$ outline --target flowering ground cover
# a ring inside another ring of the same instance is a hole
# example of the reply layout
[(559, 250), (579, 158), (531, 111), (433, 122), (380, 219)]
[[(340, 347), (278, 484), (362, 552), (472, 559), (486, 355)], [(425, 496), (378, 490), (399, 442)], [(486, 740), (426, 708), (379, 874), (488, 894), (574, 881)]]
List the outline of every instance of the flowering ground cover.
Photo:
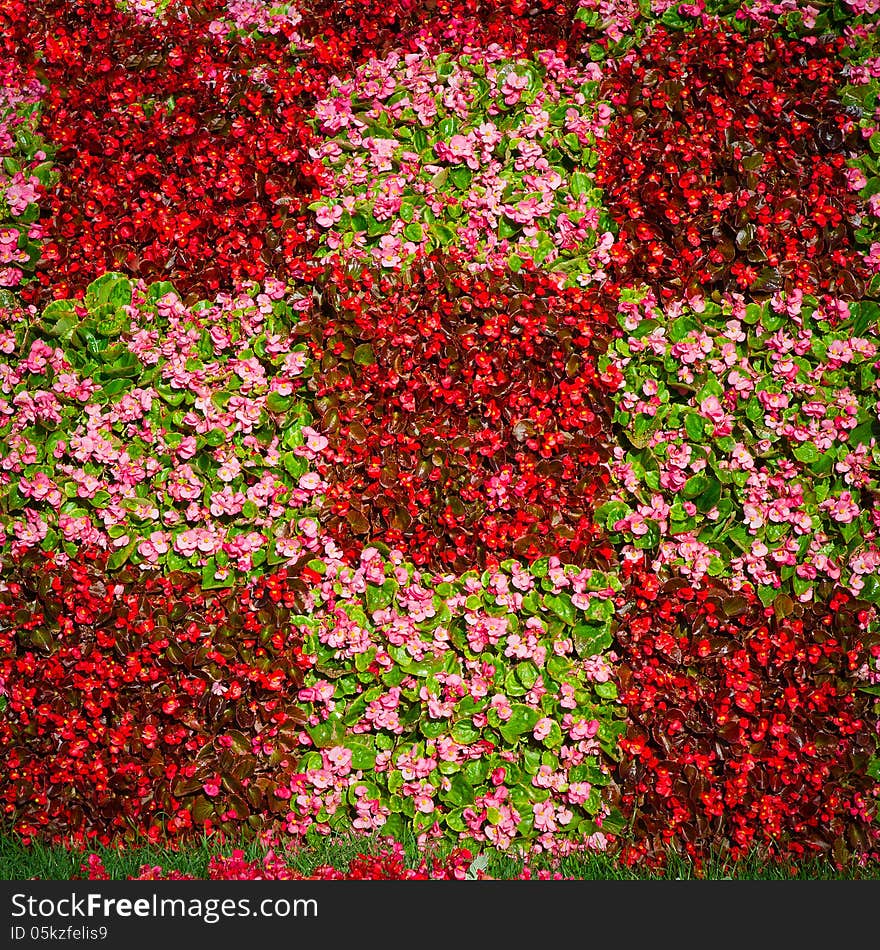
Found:
[[(482, 860), (580, 861), (659, 869), (677, 853), (702, 868), (711, 857), (866, 865), (880, 857), (880, 354), (880, 6), (873, 0), (673, 3), (667, 0), (270, 2), (263, 0), (0, 0), (0, 726), (2, 831), (32, 845), (184, 847), (197, 840), (273, 842), (268, 857), (219, 854), (201, 873), (237, 879), (304, 873), (273, 855), (354, 834), (396, 840), (315, 876), (467, 878), (486, 872)], [(404, 861), (403, 840), (442, 858)], [(98, 880), (107, 873), (96, 851), (82, 872)]]

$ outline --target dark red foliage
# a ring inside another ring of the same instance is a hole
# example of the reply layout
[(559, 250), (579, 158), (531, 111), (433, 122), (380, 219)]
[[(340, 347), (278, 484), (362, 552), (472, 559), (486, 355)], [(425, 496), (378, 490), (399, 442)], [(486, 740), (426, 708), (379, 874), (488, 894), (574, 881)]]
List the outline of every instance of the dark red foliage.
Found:
[(273, 793), (295, 771), (298, 734), (303, 715), (294, 702), (301, 675), (297, 640), (284, 622), (296, 600), (297, 584), (281, 576), (263, 578), (249, 588), (202, 591), (192, 574), (140, 577), (136, 571), (107, 576), (102, 556), (86, 554), (77, 562), (59, 568), (48, 555), (5, 567), (6, 590), (0, 594), (0, 693), (6, 706), (0, 712), (0, 801), (5, 825), (28, 838), (101, 841), (144, 834), (165, 840), (196, 832), (258, 830), (275, 815), (286, 815), (288, 804)]
[(878, 744), (878, 721), (872, 697), (858, 690), (856, 674), (879, 635), (866, 631), (864, 606), (840, 592), (823, 604), (797, 605), (785, 598), (767, 610), (749, 593), (732, 594), (717, 584), (695, 591), (679, 579), (659, 585), (656, 577), (636, 571), (626, 594), (630, 602), (617, 634), (621, 655), (620, 690), (631, 724), (621, 744), (622, 807), (633, 823), (629, 859), (661, 860), (668, 846), (698, 856), (720, 848), (735, 857), (756, 848), (775, 856), (829, 853), (842, 864), (848, 854), (877, 855), (880, 845), (874, 814), (880, 785), (865, 769)]
[(47, 210), (50, 224), (39, 280), (29, 293), (63, 297), (80, 293), (94, 277), (110, 269), (149, 279), (171, 279), (181, 292), (205, 295), (244, 279), (258, 279), (281, 271), (300, 245), (296, 198), (311, 189), (302, 183), (306, 137), (304, 79), (285, 33), (258, 38), (214, 36), (207, 26), (226, 5), (218, 0), (187, 4), (188, 16), (168, 19), (159, 26), (139, 26), (111, 0), (93, 0), (86, 4), (60, 0), (35, 0), (23, 9), (9, 8), (0, 26), (15, 37), (22, 57), (38, 61), (38, 73), (48, 88), (40, 131), (55, 146), (61, 179)]
[(656, 29), (648, 39), (620, 61), (605, 83), (603, 92), (617, 109), (606, 138), (599, 143), (600, 161), (596, 180), (621, 231), (615, 255), (617, 279), (644, 280), (668, 295), (717, 289), (764, 294), (794, 287), (860, 296), (862, 267), (851, 231), (860, 200), (848, 190), (844, 174), (848, 155), (860, 147), (857, 124), (835, 95), (842, 82), (841, 41), (808, 45), (778, 37), (744, 36), (719, 22), (685, 33)]
[(577, 290), (560, 291), (547, 277), (516, 275), (476, 278), (450, 272), (433, 260), (405, 279), (347, 280), (339, 274), (326, 290), (322, 310), (311, 322), (313, 354), (320, 367), (311, 382), (321, 429), (330, 438), (326, 523), (348, 552), (377, 541), (404, 549), (416, 563), (462, 569), (516, 555), (529, 560), (557, 552), (576, 562), (609, 555), (590, 518), (593, 501), (608, 479), (604, 467), (609, 416), (607, 394), (619, 381), (599, 375), (595, 363), (608, 335), (609, 314), (596, 296)]

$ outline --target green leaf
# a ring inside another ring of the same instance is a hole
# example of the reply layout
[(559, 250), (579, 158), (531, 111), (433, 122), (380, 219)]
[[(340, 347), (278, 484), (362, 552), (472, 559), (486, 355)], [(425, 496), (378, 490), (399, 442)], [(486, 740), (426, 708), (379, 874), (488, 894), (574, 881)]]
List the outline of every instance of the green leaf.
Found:
[(325, 721), (306, 730), (318, 748), (329, 748), (341, 744), (345, 733), (345, 728), (342, 719), (334, 714)]
[(573, 635), (575, 649), (580, 657), (585, 658), (599, 654), (608, 649), (614, 641), (608, 625), (580, 625), (574, 628)]
[(232, 586), (234, 579), (234, 573), (230, 570), (227, 576), (219, 578), (216, 575), (218, 567), (215, 557), (210, 557), (202, 569), (202, 587), (205, 589), (219, 589)]
[(429, 739), (435, 739), (446, 733), (448, 729), (448, 721), (444, 719), (422, 719), (419, 724), (419, 729), (423, 736)]
[(519, 736), (532, 730), (540, 717), (539, 711), (524, 704), (516, 703), (511, 706), (512, 712), (511, 717), (498, 728), (505, 741), (512, 744), (516, 741)]
[(476, 741), (480, 738), (480, 731), (473, 723), (471, 719), (461, 719), (454, 723), (451, 730), (451, 736), (457, 742), (463, 745), (468, 745)]
[(689, 413), (685, 419), (685, 430), (689, 438), (694, 442), (698, 443), (702, 440), (706, 426), (706, 419), (696, 413)]
[(605, 699), (616, 699), (618, 695), (616, 684), (611, 681), (608, 681), (603, 683), (597, 683), (594, 687), (596, 694)]
[(711, 511), (720, 501), (722, 489), (721, 483), (716, 478), (710, 478), (704, 491), (700, 493), (695, 502), (696, 506), (700, 512), (705, 513)]
[(473, 804), (475, 797), (475, 792), (473, 787), (467, 780), (464, 775), (459, 772), (450, 779), (451, 787), (446, 797), (448, 802), (457, 806), (467, 806)]
[(131, 305), (131, 282), (123, 273), (109, 272), (100, 276), (87, 287), (85, 294), (85, 303), (88, 309), (92, 310), (102, 305), (110, 305), (114, 307)]
[(455, 233), (447, 226), (440, 223), (432, 223), (429, 228), (431, 234), (439, 246), (445, 247), (455, 243)]
[(131, 541), (128, 545), (115, 551), (107, 560), (107, 571), (114, 571), (122, 567), (128, 560), (135, 548), (136, 541)]
[(763, 419), (765, 412), (758, 398), (753, 396), (749, 400), (746, 406), (745, 414), (748, 419), (753, 422), (757, 422)]
[(369, 236), (378, 236), (387, 233), (390, 228), (390, 223), (386, 220), (380, 220), (370, 217), (367, 224), (367, 232)]
[(372, 345), (365, 343), (360, 345), (354, 350), (353, 359), (356, 364), (365, 366), (374, 364), (376, 361)]
[(366, 602), (367, 610), (371, 613), (385, 608), (389, 606), (393, 598), (393, 590), (386, 589), (385, 585), (381, 586), (368, 584), (366, 591)]
[(564, 593), (556, 595), (548, 594), (544, 596), (544, 604), (549, 609), (568, 625), (572, 625), (576, 618), (576, 609), (572, 603), (571, 596), (567, 594)]
[[(870, 330), (873, 334), (880, 322), (880, 305), (872, 301), (861, 301), (850, 304), (850, 311), (853, 318), (853, 334), (859, 338)], [(880, 137), (879, 133), (874, 137)]]
[(422, 226), (418, 222), (414, 222), (405, 226), (403, 233), (406, 239), (414, 243), (421, 243), (424, 238), (424, 234)]
[(864, 585), (862, 589), (859, 593), (859, 598), (875, 604), (880, 603), (880, 577), (874, 574), (864, 577)]
[(709, 479), (704, 475), (698, 474), (689, 478), (686, 482), (682, 491), (682, 494), (685, 499), (692, 500), (703, 494), (709, 488), (710, 484)]
[(146, 295), (146, 299), (147, 303), (154, 304), (160, 299), (170, 294), (177, 294), (173, 284), (167, 281), (157, 281), (148, 288)]
[(547, 576), (549, 567), (549, 557), (542, 557), (533, 562), (531, 568), (531, 572), (534, 577), (543, 578)]
[(591, 597), (585, 612), (585, 616), (589, 621), (602, 622), (608, 621), (613, 617), (615, 609), (613, 600), (605, 598), (595, 597)]
[(795, 458), (804, 463), (812, 463), (818, 460), (819, 454), (817, 447), (813, 442), (808, 441), (796, 447), (793, 451)]
[(44, 331), (48, 336), (65, 340), (69, 339), (73, 331), (79, 323), (79, 319), (76, 315), (73, 302), (66, 300), (57, 300), (51, 302), (44, 308), (41, 319), (44, 327)]
[(848, 439), (849, 444), (855, 446), (862, 444), (869, 445), (872, 438), (877, 439), (880, 434), (880, 426), (877, 419), (872, 419), (858, 426), (849, 432)]
[(468, 166), (460, 165), (450, 171), (450, 177), (458, 189), (463, 190), (467, 190), (470, 186), (472, 179), (472, 173)]
[(283, 396), (277, 392), (273, 391), (268, 394), (266, 398), (266, 406), (269, 411), (275, 413), (282, 413), (287, 411), (291, 405), (291, 400), (289, 396)]
[(345, 743), (352, 753), (352, 758), (351, 765), (354, 770), (372, 770), (375, 764), (377, 754), (375, 750), (369, 748), (362, 744), (351, 742)]
[(625, 518), (630, 512), (630, 508), (626, 503), (619, 501), (607, 502), (596, 509), (594, 513), (594, 520), (610, 530), (616, 522)]
[(578, 197), (588, 194), (592, 188), (592, 182), (586, 172), (576, 171), (571, 175), (570, 184), (570, 189), (573, 196)]

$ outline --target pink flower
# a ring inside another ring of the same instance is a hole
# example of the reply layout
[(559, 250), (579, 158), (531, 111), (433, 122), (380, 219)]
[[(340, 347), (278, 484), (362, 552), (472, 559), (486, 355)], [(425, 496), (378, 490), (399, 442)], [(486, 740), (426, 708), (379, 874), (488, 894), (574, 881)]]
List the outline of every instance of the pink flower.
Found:
[(844, 491), (838, 496), (829, 498), (818, 506), (821, 510), (828, 511), (835, 520), (840, 523), (849, 523), (858, 517), (860, 509), (852, 497), (851, 491)]
[(516, 104), (521, 97), (522, 91), (528, 87), (529, 83), (528, 75), (521, 76), (511, 71), (505, 78), (502, 88), (502, 92), (505, 104), (509, 106)]
[(331, 207), (323, 207), (319, 209), (316, 214), (316, 222), (322, 227), (329, 228), (336, 224), (341, 218), (344, 210), (341, 205), (336, 204)]
[(557, 830), (557, 825), (555, 819), (555, 810), (551, 801), (534, 803), (533, 808), (534, 822), (535, 826), (539, 831), (550, 832)]
[(501, 721), (506, 721), (510, 719), (512, 715), (512, 709), (509, 701), (507, 697), (501, 694), (496, 694), (491, 701), (491, 707), (495, 709)]
[(536, 740), (541, 741), (549, 736), (554, 722), (548, 717), (542, 717), (536, 724), (533, 730), (533, 735)]
[(351, 771), (352, 753), (350, 749), (344, 746), (335, 746), (328, 750), (326, 754), (326, 759), (335, 772), (341, 775), (344, 775)]
[(7, 267), (5, 268), (0, 268), (0, 287), (15, 287), (20, 283), (25, 273), (20, 268), (14, 267)]
[(716, 423), (721, 423), (725, 417), (725, 412), (720, 402), (716, 396), (708, 396), (700, 403), (700, 411), (702, 415)]

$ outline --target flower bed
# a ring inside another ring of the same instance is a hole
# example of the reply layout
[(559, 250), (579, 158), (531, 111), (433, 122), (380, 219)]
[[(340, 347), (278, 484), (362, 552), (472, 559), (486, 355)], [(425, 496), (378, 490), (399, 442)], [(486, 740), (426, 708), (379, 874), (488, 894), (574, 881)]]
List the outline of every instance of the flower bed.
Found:
[[(0, 11), (0, 738), (3, 825), (31, 839), (184, 841), (201, 832), (307, 839), (354, 830), (458, 847), (564, 854), (591, 848), (654, 864), (672, 847), (698, 861), (711, 852), (867, 860), (880, 854), (880, 694), (878, 492), (880, 281), (880, 57), (877, 0), (813, 4), (588, 0), (277, 3), (257, 0), (10, 0)], [(350, 876), (462, 876), (465, 859), (407, 872), (395, 850), (349, 868)], [(237, 858), (211, 872), (235, 878), (288, 873)]]

